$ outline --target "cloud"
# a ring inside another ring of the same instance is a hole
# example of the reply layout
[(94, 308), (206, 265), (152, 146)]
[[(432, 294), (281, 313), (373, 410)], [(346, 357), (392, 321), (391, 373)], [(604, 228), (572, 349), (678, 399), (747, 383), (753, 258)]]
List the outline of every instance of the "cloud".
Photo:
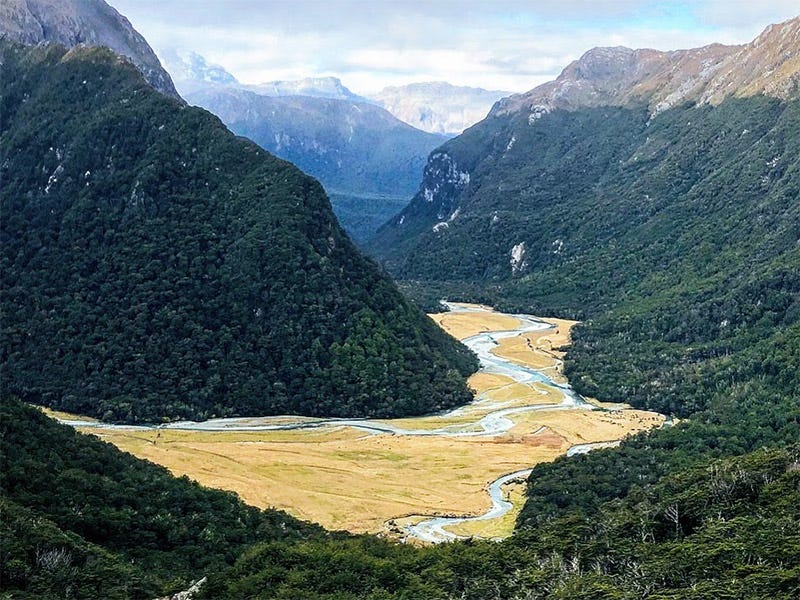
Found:
[(693, 47), (713, 42), (740, 43), (750, 40), (769, 23), (791, 17), (797, 1), (712, 0), (677, 2), (633, 0), (584, 1), (574, 0), (436, 0), (268, 0), (182, 1), (176, 0), (110, 0), (156, 48), (178, 47), (196, 52), (225, 67), (243, 82), (256, 83), (271, 80), (336, 75), (357, 92), (375, 91), (384, 86), (431, 80), (446, 80), (456, 84), (522, 92), (555, 77), (563, 67), (592, 47), (611, 45), (672, 49)]

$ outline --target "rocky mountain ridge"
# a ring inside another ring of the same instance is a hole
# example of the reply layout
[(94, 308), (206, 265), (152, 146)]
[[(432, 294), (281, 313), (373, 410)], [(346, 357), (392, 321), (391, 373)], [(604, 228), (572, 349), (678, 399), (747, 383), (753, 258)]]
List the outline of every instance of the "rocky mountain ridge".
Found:
[(79, 45), (96, 46), (105, 46), (130, 59), (155, 89), (169, 96), (180, 98), (169, 75), (161, 65), (156, 55), (142, 35), (137, 32), (126, 18), (102, 0), (4, 0), (0, 5), (0, 33), (10, 40), (27, 45), (33, 45), (45, 42), (59, 43), (69, 48)]
[[(535, 130), (545, 116), (565, 112), (575, 112), (614, 107), (633, 111), (643, 110), (649, 119), (684, 106), (719, 106), (725, 99), (764, 96), (785, 100), (800, 97), (800, 21), (799, 17), (777, 25), (768, 26), (753, 42), (739, 46), (711, 45), (695, 49), (664, 52), (650, 49), (594, 48), (565, 68), (556, 80), (543, 84), (526, 93), (500, 100), (485, 119), (432, 153), (425, 167), (419, 191), (406, 208), (380, 229), (372, 245), (375, 254), (396, 264), (414, 243), (414, 237), (451, 230), (456, 218), (464, 219), (467, 205), (478, 192), (477, 181), (496, 176), (495, 169), (509, 160), (517, 160), (531, 150), (522, 147), (538, 135)], [(637, 159), (656, 151), (643, 148), (632, 155)], [(498, 191), (508, 190), (508, 182), (498, 182)], [(525, 263), (523, 258), (516, 267), (519, 273)], [(558, 153), (559, 149), (547, 146), (547, 152)]]
[(783, 99), (795, 97), (800, 93), (800, 16), (788, 21), (767, 27), (752, 43), (736, 46), (713, 44), (699, 48), (666, 52), (650, 49), (631, 49), (623, 47), (594, 48), (566, 67), (556, 80), (543, 84), (524, 94), (515, 95), (501, 101), (492, 111), (493, 116), (528, 110), (532, 121), (545, 112), (556, 109), (572, 110), (581, 107), (646, 105), (652, 115), (687, 102), (716, 105), (729, 97), (744, 97), (762, 94)]

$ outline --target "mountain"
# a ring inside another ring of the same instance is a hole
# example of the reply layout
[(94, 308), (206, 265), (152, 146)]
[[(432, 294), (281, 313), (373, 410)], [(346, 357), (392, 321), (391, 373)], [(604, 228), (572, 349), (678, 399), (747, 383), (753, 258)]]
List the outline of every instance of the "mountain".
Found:
[(472, 125), (483, 119), (496, 101), (511, 94), (510, 92), (491, 91), (480, 88), (457, 86), (444, 82), (427, 82), (394, 87), (387, 87), (369, 98), (387, 110), (399, 119), (421, 130), (450, 136), (459, 134)]
[[(426, 284), (522, 309), (585, 315), (566, 360), (569, 378), (582, 392), (651, 407), (683, 417), (669, 426), (624, 441), (621, 446), (539, 465), (532, 472), (516, 535), (502, 543), (473, 541), (423, 549), (366, 536), (327, 533), (276, 511), (258, 511), (225, 492), (210, 491), (46, 418), (7, 393), (51, 393), (61, 406), (80, 407), (83, 397), (96, 398), (110, 385), (144, 387), (174, 403), (206, 399), (192, 387), (209, 374), (216, 394), (228, 384), (218, 363), (254, 396), (262, 389), (244, 348), (263, 371), (290, 355), (278, 373), (313, 358), (277, 382), (291, 392), (325, 385), (324, 345), (344, 322), (350, 337), (329, 347), (349, 397), (374, 393), (358, 386), (412, 362), (427, 334), (412, 311), (384, 312), (399, 302), (393, 288), (348, 245), (315, 181), (245, 141), (235, 139), (212, 116), (154, 92), (131, 65), (103, 49), (20, 46), (0, 39), (0, 327), (0, 595), (21, 600), (154, 598), (203, 582), (193, 598), (431, 599), (526, 598), (795, 600), (800, 592), (800, 214), (800, 105), (795, 97), (756, 94), (653, 111), (643, 102), (497, 114), (453, 141), (433, 161), (425, 198), (448, 218), (436, 233), (457, 233), (465, 219), (483, 219), (478, 237), (454, 239), (487, 256), (484, 271), (451, 260), (460, 250), (448, 247), (441, 266), (411, 254), (394, 268), (423, 269)], [(426, 398), (436, 374), (422, 361), (411, 390)], [(767, 35), (758, 50), (771, 56), (778, 41)], [(363, 306), (354, 314), (336, 310), (354, 298)], [(790, 89), (792, 72), (769, 89)], [(141, 370), (154, 371), (155, 382), (142, 381)], [(320, 335), (303, 337), (320, 322)]]
[(290, 96), (301, 96), (347, 100), (362, 102), (366, 100), (350, 91), (338, 78), (331, 77), (308, 78), (292, 81), (275, 81), (254, 85), (242, 84), (222, 66), (208, 63), (205, 57), (193, 51), (169, 47), (158, 51), (162, 62), (171, 75), (175, 84), (182, 95), (190, 94), (207, 88), (209, 84), (233, 87), (254, 92), (260, 95), (275, 97)]
[(345, 87), (339, 79), (331, 77), (311, 78), (295, 81), (277, 81), (256, 85), (241, 84), (221, 66), (208, 64), (203, 57), (193, 52), (165, 50), (162, 56), (182, 95), (192, 104), (203, 107), (220, 117), (231, 130), (254, 141), (274, 154), (295, 164), (321, 182), (330, 196), (334, 211), (348, 234), (358, 243), (366, 242), (385, 221), (400, 211), (414, 192), (429, 152), (446, 140), (444, 136), (427, 133), (409, 126)]
[(440, 145), (445, 138), (419, 131), (401, 122), (379, 107), (373, 105), (335, 99), (301, 96), (270, 97), (244, 90), (228, 88), (209, 88), (186, 96), (190, 102), (208, 109), (222, 119), (235, 133), (248, 137), (269, 151), (295, 164), (306, 172), (316, 177), (330, 190), (345, 190), (349, 192), (384, 194), (402, 194), (418, 184), (418, 178), (430, 150)]
[(153, 91), (136, 70), (107, 49), (48, 45), (26, 48), (3, 40), (0, 93), (1, 263), (0, 308), (3, 314), (0, 359), (3, 391), (60, 409), (128, 422), (259, 414), (382, 415), (435, 411), (470, 399), (461, 375), (475, 368), (475, 358), (402, 297), (387, 276), (358, 252), (338, 225), (321, 186), (292, 165), (231, 134), (215, 116)]
[[(428, 252), (450, 252), (450, 246), (472, 256), (459, 263), (459, 272), (468, 278), (506, 278), (520, 275), (538, 263), (564, 262), (592, 244), (586, 238), (576, 239), (577, 227), (566, 232), (566, 211), (573, 212), (583, 191), (592, 195), (586, 210), (594, 209), (607, 191), (597, 187), (613, 183), (612, 175), (628, 184), (639, 180), (641, 164), (680, 158), (666, 151), (682, 137), (700, 152), (711, 152), (707, 142), (691, 139), (700, 125), (659, 127), (677, 116), (670, 108), (710, 121), (724, 112), (707, 110), (712, 106), (734, 106), (736, 99), (774, 98), (779, 101), (795, 100), (800, 94), (800, 60), (797, 56), (800, 21), (796, 19), (767, 29), (752, 43), (742, 46), (716, 46), (672, 52), (618, 48), (595, 48), (567, 67), (556, 80), (499, 102), (484, 121), (435, 150), (426, 166), (421, 187), (409, 206), (381, 230), (372, 247), (403, 277), (415, 278), (422, 275), (431, 258)], [(454, 243), (454, 235), (495, 240), (490, 251), (473, 254), (471, 248)], [(715, 150), (729, 155), (748, 142), (747, 131), (741, 139), (728, 136)], [(541, 220), (540, 211), (562, 211), (559, 225)], [(551, 231), (551, 239), (532, 237), (535, 231)], [(643, 210), (641, 200), (629, 208)], [(513, 237), (498, 239), (513, 230)], [(529, 173), (514, 172), (523, 166)], [(492, 228), (484, 233), (487, 219)]]
[(191, 51), (184, 51), (173, 48), (166, 48), (159, 52), (161, 62), (171, 75), (174, 82), (181, 95), (191, 92), (198, 86), (210, 84), (227, 85), (238, 85), (236, 78), (221, 66), (214, 64), (209, 64), (203, 56)]
[(557, 80), (498, 104), (486, 119), (432, 152), (420, 190), (407, 209), (380, 230), (369, 248), (426, 305), (446, 296), (490, 302), (506, 310), (580, 318), (566, 361), (566, 372), (577, 391), (587, 396), (626, 402), (688, 420), (683, 426), (633, 441), (612, 457), (604, 453), (533, 470), (520, 523), (534, 527), (573, 510), (591, 515), (603, 502), (623, 498), (669, 474), (714, 457), (743, 454), (763, 446), (781, 447), (796, 440), (800, 417), (800, 94), (797, 86), (800, 49), (800, 17), (767, 29), (751, 44), (667, 53), (618, 49), (594, 49), (568, 67)]
[(342, 84), (340, 79), (333, 77), (319, 77), (290, 81), (275, 81), (244, 87), (261, 95), (277, 97), (290, 96), (301, 96), (365, 102), (364, 98), (352, 92)]
[(102, 0), (4, 0), (0, 6), (0, 30), (6, 39), (29, 45), (45, 42), (55, 42), (70, 48), (80, 44), (91, 46), (105, 46), (130, 59), (154, 88), (169, 96), (179, 97), (170, 77), (162, 67), (157, 57), (144, 38), (135, 30), (127, 19)]
[(400, 121), (378, 106), (362, 102), (314, 96), (269, 96), (232, 86), (206, 85), (184, 94), (188, 102), (207, 109), (220, 117), (233, 132), (251, 139), (267, 150), (295, 164), (304, 171), (319, 179), (332, 198), (334, 209), (345, 227), (357, 241), (364, 241), (387, 219), (398, 212), (407, 202), (416, 187), (429, 152), (444, 141), (445, 137), (420, 131)]
[(538, 87), (528, 93), (509, 97), (500, 103), (493, 112), (498, 115), (528, 110), (532, 118), (554, 109), (572, 109), (601, 106), (631, 106), (646, 105), (652, 115), (685, 103), (718, 105), (727, 98), (763, 95), (784, 99), (797, 97), (800, 87), (800, 57), (797, 52), (798, 25), (796, 19), (768, 28), (751, 43), (739, 46), (712, 45), (696, 49), (667, 52), (646, 49), (634, 50), (622, 47), (593, 49), (566, 68), (556, 80)]

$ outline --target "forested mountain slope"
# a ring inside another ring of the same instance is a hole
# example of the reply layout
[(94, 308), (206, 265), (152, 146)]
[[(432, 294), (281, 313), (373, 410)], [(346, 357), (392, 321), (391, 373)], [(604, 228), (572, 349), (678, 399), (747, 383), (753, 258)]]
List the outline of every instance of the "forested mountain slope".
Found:
[[(486, 119), (432, 153), (420, 189), (407, 209), (384, 227), (372, 246), (401, 278), (443, 279), (455, 264), (454, 280), (493, 280), (521, 277), (544, 266), (579, 260), (608, 238), (624, 233), (645, 244), (660, 231), (633, 232), (634, 227), (671, 219), (670, 207), (690, 193), (705, 197), (704, 186), (731, 186), (731, 180), (709, 181), (748, 151), (751, 166), (745, 174), (763, 186), (748, 191), (772, 194), (796, 157), (786, 152), (782, 136), (791, 125), (791, 114), (779, 121), (781, 107), (800, 96), (800, 24), (799, 18), (769, 28), (751, 44), (739, 47), (716, 46), (673, 52), (619, 48), (595, 48), (566, 68), (557, 80), (499, 102)], [(727, 216), (717, 203), (687, 224)], [(776, 98), (779, 102), (760, 104), (759, 98)], [(775, 127), (774, 137), (760, 140)]]
[[(400, 217), (385, 227), (373, 246), (411, 291), (430, 300), (446, 295), (491, 302), (508, 309), (581, 318), (566, 360), (570, 382), (583, 394), (649, 408), (689, 420), (683, 425), (634, 440), (622, 448), (537, 467), (531, 477), (528, 502), (520, 523), (536, 527), (557, 515), (593, 512), (604, 499), (623, 497), (669, 473), (714, 456), (736, 455), (765, 446), (782, 446), (800, 438), (800, 103), (798, 94), (800, 18), (769, 28), (753, 44), (668, 53), (614, 49), (591, 51), (554, 82), (498, 105), (488, 118), (433, 153), (420, 192)], [(662, 105), (676, 90), (682, 90), (676, 106)]]
[(3, 41), (0, 71), (0, 154), (2, 249), (2, 389), (42, 404), (109, 419), (129, 421), (286, 413), (325, 415), (398, 415), (438, 410), (470, 399), (462, 375), (475, 368), (475, 359), (400, 295), (389, 279), (359, 253), (339, 227), (321, 185), (291, 165), (234, 136), (213, 116), (155, 92), (132, 66), (104, 48), (26, 47)]
[[(270, 152), (296, 165), (305, 172), (319, 179), (331, 197), (336, 213), (343, 225), (358, 242), (367, 240), (381, 223), (401, 210), (416, 188), (429, 152), (447, 140), (446, 136), (425, 132), (404, 123), (382, 108), (362, 100), (301, 95), (278, 95), (267, 85), (244, 89), (237, 85), (195, 85), (193, 91), (187, 91), (185, 97), (191, 104), (203, 107), (220, 117), (233, 132), (251, 139)], [(298, 92), (311, 93), (299, 86)]]
[(231, 493), (203, 488), (185, 478), (173, 478), (166, 469), (135, 458), (98, 439), (78, 433), (14, 399), (3, 397), (0, 409), (0, 532), (0, 589), (12, 598), (90, 598), (105, 599), (152, 598), (167, 591), (184, 590), (190, 582), (227, 567), (248, 545), (262, 540), (284, 541), (324, 536), (321, 529), (274, 510), (262, 511), (245, 505)]

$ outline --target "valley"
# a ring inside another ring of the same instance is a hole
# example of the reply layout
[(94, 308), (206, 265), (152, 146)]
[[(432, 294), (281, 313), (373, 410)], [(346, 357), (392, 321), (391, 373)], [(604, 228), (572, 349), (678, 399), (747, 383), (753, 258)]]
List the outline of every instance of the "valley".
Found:
[[(748, 22), (749, 33), (715, 19), (706, 5), (623, 9), (606, 3), (543, 14), (536, 3), (460, 3), (457, 19), (444, 3), (376, 3), (355, 12), (349, 2), (206, 3), (191, 12), (179, 2), (80, 0), (1, 0), (0, 5), (0, 516), (0, 599), (29, 600), (296, 600), (664, 600), (721, 598), (787, 600), (800, 599), (800, 16), (759, 3), (725, 16)], [(165, 43), (194, 50), (162, 57)]]
[[(468, 381), (477, 394), (474, 403), (436, 415), (398, 419), (325, 419), (289, 416), (221, 419), (199, 422), (178, 422), (156, 427), (116, 426), (57, 416), (85, 432), (93, 433), (123, 450), (167, 467), (175, 475), (186, 475), (207, 486), (235, 491), (249, 504), (263, 508), (275, 507), (330, 529), (386, 534), (393, 538), (437, 542), (469, 536), (495, 538), (509, 536), (523, 499), (519, 487), (493, 486), (494, 508), (487, 490), (494, 481), (520, 471), (508, 480), (518, 481), (534, 466), (590, 444), (611, 442), (663, 424), (664, 416), (619, 405), (601, 405), (578, 396), (566, 384), (560, 364), (573, 322), (499, 313), (485, 306), (452, 303), (449, 312), (431, 315), (444, 330), (456, 336), (479, 355), (482, 368)], [(490, 518), (463, 520), (463, 516), (479, 517), (491, 509)]]

